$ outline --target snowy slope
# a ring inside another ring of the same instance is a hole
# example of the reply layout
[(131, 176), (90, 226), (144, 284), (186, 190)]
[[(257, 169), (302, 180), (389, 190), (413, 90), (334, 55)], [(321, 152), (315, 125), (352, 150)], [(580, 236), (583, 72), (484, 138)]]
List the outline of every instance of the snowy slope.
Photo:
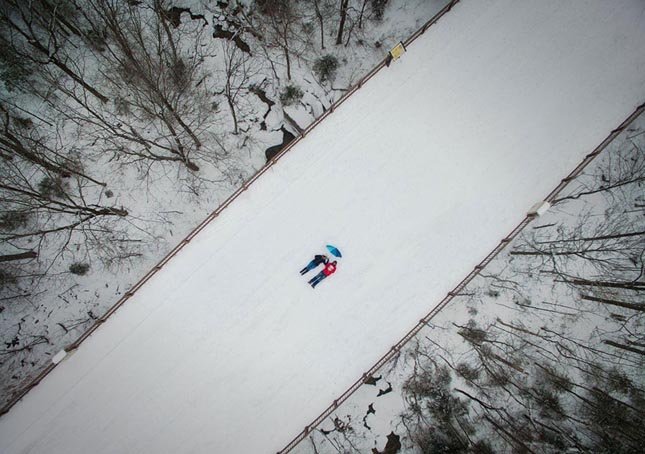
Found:
[[(525, 212), (645, 99), (645, 3), (638, 0), (561, 2), (556, 0), (524, 2), (464, 0), (412, 45), (402, 59), (376, 76), (275, 166), (194, 240), (75, 353), (0, 420), (0, 453), (267, 453), (279, 450), (411, 327), (524, 217)], [(337, 273), (313, 291), (296, 272), (329, 241), (345, 253)]]

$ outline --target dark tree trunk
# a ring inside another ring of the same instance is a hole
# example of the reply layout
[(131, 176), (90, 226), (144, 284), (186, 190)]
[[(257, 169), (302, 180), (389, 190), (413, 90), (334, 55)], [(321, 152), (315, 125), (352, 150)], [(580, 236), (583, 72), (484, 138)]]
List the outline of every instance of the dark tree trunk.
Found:
[(319, 7), (318, 0), (314, 0), (314, 2), (315, 12), (320, 24), (321, 49), (325, 49), (324, 40), (324, 19), (321, 12)]
[(645, 356), (645, 350), (642, 350), (638, 349), (609, 340), (605, 340), (604, 343), (611, 346), (621, 349), (625, 350)]
[(0, 262), (6, 262), (19, 260), (23, 260), (35, 258), (39, 255), (34, 251), (28, 251), (24, 253), (4, 255), (0, 256)]
[(645, 312), (645, 305), (641, 304), (628, 303), (615, 300), (612, 300), (604, 298), (599, 298), (587, 295), (581, 295), (581, 298), (584, 300), (592, 301), (610, 305), (638, 311)]
[(614, 288), (621, 288), (633, 290), (638, 291), (645, 291), (645, 282), (632, 282), (628, 281), (622, 282), (600, 281), (594, 281), (583, 279), (572, 279), (570, 280), (564, 280), (563, 282), (576, 285), (589, 286), (601, 287)]
[(346, 21), (347, 11), (349, 0), (341, 0), (340, 15), (340, 20), (338, 33), (336, 41), (336, 45), (341, 45), (343, 41), (344, 26)]

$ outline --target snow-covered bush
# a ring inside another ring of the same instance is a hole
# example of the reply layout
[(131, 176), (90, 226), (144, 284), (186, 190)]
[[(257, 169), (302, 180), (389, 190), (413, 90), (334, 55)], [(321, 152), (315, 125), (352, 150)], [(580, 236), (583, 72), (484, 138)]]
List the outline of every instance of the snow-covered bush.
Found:
[(9, 211), (0, 215), (0, 230), (8, 232), (16, 230), (26, 224), (29, 218), (29, 214), (27, 212), (17, 211)]
[(3, 287), (8, 285), (15, 284), (17, 281), (16, 277), (12, 272), (5, 269), (0, 269), (0, 287)]
[(65, 195), (65, 183), (60, 176), (52, 177), (47, 176), (38, 182), (38, 190), (41, 195), (46, 198), (63, 198)]
[(473, 381), (477, 380), (480, 376), (480, 370), (475, 368), (468, 363), (464, 362), (465, 363), (459, 363), (455, 368), (456, 371), (460, 376), (469, 381)]
[(284, 90), (280, 94), (280, 100), (284, 106), (293, 105), (300, 101), (304, 94), (302, 90), (296, 85), (291, 84), (286, 86)]
[(75, 262), (70, 265), (69, 268), (70, 273), (81, 276), (86, 275), (90, 268), (89, 264), (80, 262)]
[(318, 76), (319, 80), (324, 83), (328, 81), (331, 82), (335, 79), (339, 64), (337, 58), (330, 54), (328, 54), (320, 58), (315, 61), (313, 68), (314, 73)]
[(386, 5), (388, 0), (372, 0), (371, 4), (372, 10), (374, 14), (375, 19), (379, 21), (383, 19), (385, 8)]

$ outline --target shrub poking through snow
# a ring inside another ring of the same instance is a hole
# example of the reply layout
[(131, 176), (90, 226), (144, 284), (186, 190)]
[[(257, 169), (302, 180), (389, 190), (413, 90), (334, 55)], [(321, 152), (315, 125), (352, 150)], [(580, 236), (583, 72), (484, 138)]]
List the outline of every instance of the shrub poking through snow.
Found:
[(388, 0), (372, 0), (371, 4), (375, 19), (378, 21), (382, 20), (384, 15), (385, 7), (387, 3)]
[(457, 365), (455, 369), (457, 373), (465, 379), (469, 381), (474, 381), (478, 379), (480, 375), (480, 371), (469, 364), (464, 362)]
[(295, 104), (300, 101), (304, 94), (298, 86), (294, 85), (287, 85), (280, 95), (280, 100), (284, 106), (289, 106)]
[(70, 265), (69, 268), (70, 273), (81, 276), (86, 275), (90, 268), (89, 264), (80, 262), (75, 262)]
[(321, 82), (332, 82), (335, 78), (338, 67), (338, 61), (336, 57), (330, 54), (328, 54), (316, 60), (313, 67), (314, 72), (318, 77)]
[(46, 198), (63, 198), (65, 194), (64, 180), (60, 177), (53, 177), (45, 176), (38, 184), (38, 190), (41, 195)]
[(18, 230), (20, 227), (24, 227), (26, 225), (29, 218), (29, 214), (25, 212), (15, 211), (9, 211), (0, 215), (0, 231), (4, 231), (6, 232)]
[(16, 276), (10, 271), (9, 270), (0, 268), (0, 287), (7, 286), (13, 284), (17, 282)]

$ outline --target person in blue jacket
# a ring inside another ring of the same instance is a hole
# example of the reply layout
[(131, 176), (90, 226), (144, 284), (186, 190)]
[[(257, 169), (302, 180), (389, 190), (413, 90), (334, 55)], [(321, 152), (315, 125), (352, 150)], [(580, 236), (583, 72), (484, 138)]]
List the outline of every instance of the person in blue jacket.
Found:
[(325, 264), (326, 265), (329, 261), (327, 256), (325, 255), (315, 255), (313, 260), (310, 261), (300, 272), (301, 275), (305, 275), (308, 272), (314, 269), (321, 264)]

